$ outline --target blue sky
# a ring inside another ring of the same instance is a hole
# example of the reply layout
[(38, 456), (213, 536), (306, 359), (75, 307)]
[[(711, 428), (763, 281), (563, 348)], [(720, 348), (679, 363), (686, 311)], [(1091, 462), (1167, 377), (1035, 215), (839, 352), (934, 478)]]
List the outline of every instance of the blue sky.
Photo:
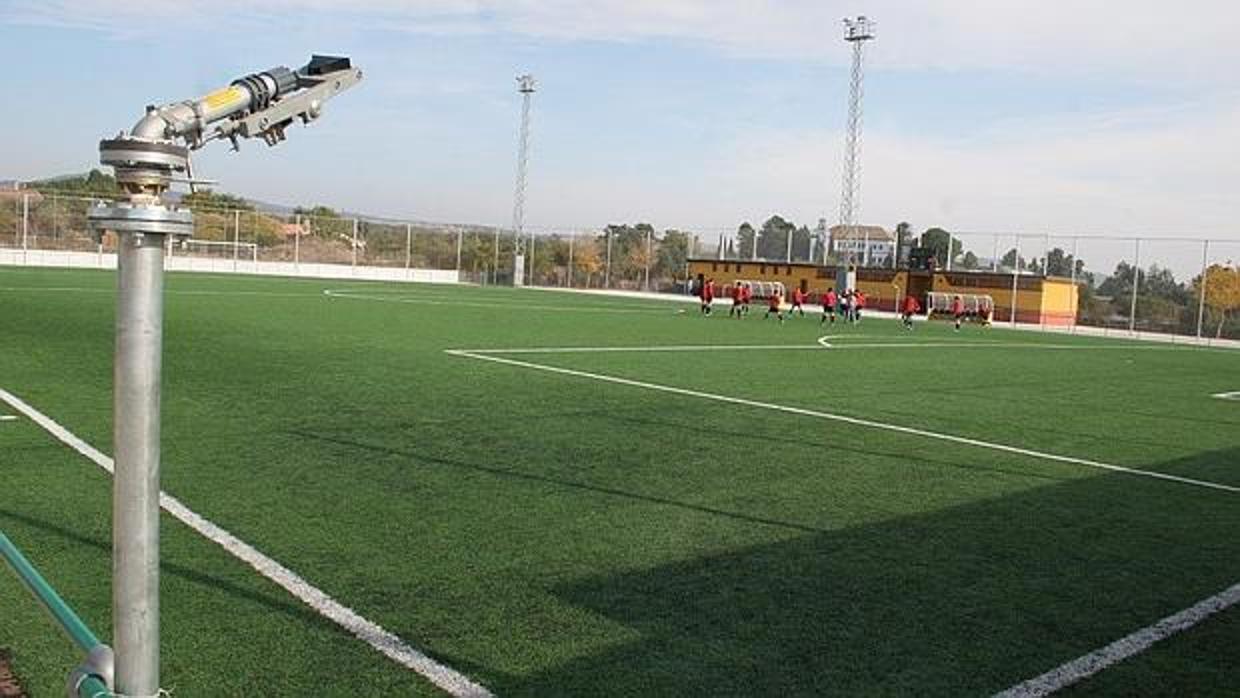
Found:
[(314, 52), (347, 54), (367, 73), (365, 83), (330, 103), (322, 120), (274, 150), (247, 143), (239, 155), (208, 147), (195, 161), (201, 175), (221, 180), (220, 188), (271, 201), (326, 204), (379, 215), (459, 222), (506, 223), (510, 217), (519, 103), (513, 76), (528, 70), (540, 80), (535, 100), (527, 219), (532, 226), (567, 227), (636, 220), (706, 231), (779, 213), (805, 223), (837, 216), (848, 56), (840, 25), (842, 16), (866, 12), (878, 21), (878, 39), (869, 47), (861, 221), (890, 227), (901, 220), (959, 230), (1237, 237), (1235, 195), (1240, 174), (1240, 89), (1232, 70), (1240, 56), (1240, 4), (1201, 0), (1178, 3), (1180, 21), (1155, 2), (908, 1), (596, 0), (408, 0), (211, 2), (0, 0), (0, 57), (7, 66), (5, 108), (0, 111), (0, 177), (28, 178), (86, 169), (94, 163), (97, 140), (133, 125), (145, 104), (190, 99), (246, 73), (281, 64), (298, 65)]

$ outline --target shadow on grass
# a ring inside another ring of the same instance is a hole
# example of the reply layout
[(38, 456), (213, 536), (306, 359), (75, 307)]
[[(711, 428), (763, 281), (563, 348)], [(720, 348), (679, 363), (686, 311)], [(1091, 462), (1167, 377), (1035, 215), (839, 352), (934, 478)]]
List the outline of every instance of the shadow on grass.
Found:
[[(587, 653), (542, 673), (495, 680), (500, 695), (631, 695), (635, 696), (742, 695), (987, 695), (1073, 659), (1223, 589), (1240, 577), (1240, 497), (1121, 475), (1101, 475), (927, 514), (827, 533), (798, 536), (781, 542), (639, 570), (603, 573), (549, 590), (564, 602), (637, 630), (642, 639)], [(1229, 663), (1227, 647), (1190, 661)], [(1239, 448), (1215, 456), (1236, 459)]]
[[(299, 604), (242, 587), (230, 581), (178, 563), (169, 562), (165, 559), (160, 564), (161, 574), (168, 574), (206, 588), (257, 604), (270, 610), (286, 614), (300, 621), (318, 624), (328, 623), (322, 617)], [(110, 556), (112, 551), (110, 541), (89, 537), (47, 521), (27, 515), (0, 509), (0, 521), (6, 520), (53, 535), (76, 544), (96, 549)]]

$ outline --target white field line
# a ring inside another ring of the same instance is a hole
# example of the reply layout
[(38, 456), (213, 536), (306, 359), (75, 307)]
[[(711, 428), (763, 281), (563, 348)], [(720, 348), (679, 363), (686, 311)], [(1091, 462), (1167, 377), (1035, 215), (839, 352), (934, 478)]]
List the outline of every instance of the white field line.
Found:
[(19, 418), (14, 415), (0, 415), (0, 421), (15, 421)]
[(1063, 463), (1075, 464), (1119, 473), (1168, 481), (1233, 493), (1240, 493), (1240, 487), (1178, 476), (1154, 471), (1147, 471), (1085, 459), (1039, 451), (949, 434), (832, 413), (699, 391), (596, 373), (529, 362), (467, 350), (444, 350), (451, 355), (505, 364), (525, 368), (709, 400), (758, 408), (840, 422), (870, 428), (906, 434)]
[[(199, 296), (234, 296), (243, 297), (247, 296), (262, 297), (297, 298), (308, 298), (320, 296), (318, 289), (299, 292), (255, 291), (235, 290), (177, 290), (165, 288), (164, 293), (168, 295)], [(0, 292), (30, 292), (34, 293), (47, 292), (99, 293), (114, 294), (117, 289), (110, 287), (0, 287)]]
[(407, 304), (452, 306), (459, 307), (472, 307), (490, 309), (534, 310), (552, 312), (614, 313), (619, 314), (667, 314), (684, 309), (625, 308), (602, 306), (557, 306), (523, 303), (463, 301), (429, 297), (388, 297), (324, 289), (323, 295), (333, 298)]
[(765, 344), (752, 345), (744, 344), (613, 346), (582, 346), (507, 348), (461, 349), (450, 351), (490, 355), (593, 353), (617, 353), (727, 351), (796, 350), (808, 351), (887, 348), (907, 349), (924, 348), (1027, 348), (1065, 351), (1078, 350), (1146, 350), (1179, 351), (1185, 347), (1130, 345), (1091, 345), (988, 341), (966, 342), (852, 342), (840, 344), (836, 340), (857, 335), (832, 335), (818, 338), (815, 344), (797, 344), (793, 345)]
[(1044, 674), (1021, 683), (995, 695), (995, 698), (1034, 698), (1046, 696), (1100, 672), (1110, 666), (1145, 651), (1156, 643), (1194, 626), (1207, 618), (1240, 602), (1240, 582), (1190, 607), (1134, 632), (1106, 646), (1068, 662)]
[[(400, 637), (353, 611), (281, 564), (192, 510), (175, 498), (160, 491), (160, 506), (175, 518), (201, 535), (214, 542), (307, 605), (397, 663), (416, 672), (453, 696), (486, 697), (493, 696), (488, 690), (457, 671), (439, 663), (405, 643)], [(111, 474), (114, 468), (113, 460), (48, 417), (7, 391), (0, 389), (0, 399), (29, 418), (53, 436)]]
[(1212, 397), (1220, 399), (1229, 400), (1235, 400), (1240, 401), (1240, 391), (1234, 391), (1232, 392), (1226, 392), (1213, 394)]

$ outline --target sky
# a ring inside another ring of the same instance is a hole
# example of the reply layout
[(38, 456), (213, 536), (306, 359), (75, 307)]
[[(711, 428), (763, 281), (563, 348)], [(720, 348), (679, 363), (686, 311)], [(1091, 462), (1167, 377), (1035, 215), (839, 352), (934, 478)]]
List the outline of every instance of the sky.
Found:
[(505, 0), (284, 0), (171, 3), (160, 0), (0, 0), (0, 58), (7, 67), (0, 119), (0, 179), (41, 177), (96, 167), (97, 141), (133, 126), (145, 105), (194, 98), (243, 75), (277, 65), (301, 66), (312, 53), (348, 55), (365, 73), (364, 83), (327, 104), (323, 118), (276, 148), (245, 142), (239, 154), (211, 145), (194, 160), (198, 175), (220, 180), (219, 189), (271, 202), (313, 204), (398, 218), (507, 225), (511, 220), (520, 102), (515, 75), (536, 75), (526, 220), (531, 228), (579, 228), (645, 220), (660, 228), (720, 231), (777, 213), (803, 224), (838, 217), (850, 53), (840, 18), (864, 13), (877, 22), (877, 39), (868, 44), (859, 222), (892, 228), (899, 221), (960, 231), (1231, 239), (1240, 259), (1235, 197), (1240, 181), (1240, 4), (1230, 0), (1188, 0), (1172, 5), (1141, 0), (923, 0)]

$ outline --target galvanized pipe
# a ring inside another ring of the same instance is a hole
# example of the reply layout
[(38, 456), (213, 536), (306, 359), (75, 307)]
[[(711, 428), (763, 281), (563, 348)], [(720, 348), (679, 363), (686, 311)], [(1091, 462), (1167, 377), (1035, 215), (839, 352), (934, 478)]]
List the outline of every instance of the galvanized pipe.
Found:
[(116, 650), (116, 689), (125, 695), (154, 695), (159, 689), (159, 567), (160, 389), (162, 337), (164, 234), (122, 232), (118, 243), (118, 290), (114, 379), (114, 438), (115, 460), (113, 507), (113, 579), (124, 580), (113, 587), (113, 639)]
[(83, 698), (113, 695), (106, 682), (112, 680), (113, 670), (113, 657), (111, 649), (101, 643), (98, 638), (3, 532), (0, 532), (0, 554), (23, 584), (78, 648), (88, 654), (87, 660), (70, 675), (71, 694)]

